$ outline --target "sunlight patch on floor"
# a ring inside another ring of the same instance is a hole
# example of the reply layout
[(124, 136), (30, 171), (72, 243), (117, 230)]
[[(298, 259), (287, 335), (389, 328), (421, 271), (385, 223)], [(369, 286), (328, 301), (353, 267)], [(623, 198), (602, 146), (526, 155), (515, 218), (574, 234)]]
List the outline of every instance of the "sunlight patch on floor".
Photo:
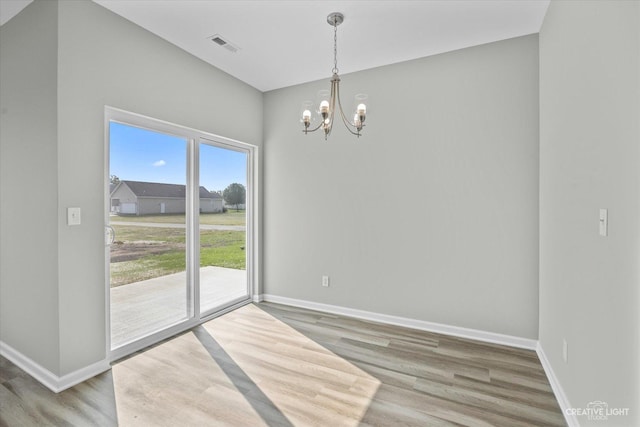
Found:
[(203, 325), (225, 350), (294, 425), (325, 425), (356, 426), (365, 414), (380, 385), (380, 381), (254, 305), (249, 305)]
[(380, 385), (380, 381), (348, 362), (254, 305), (248, 305), (204, 324), (191, 331), (113, 365), (113, 377), (119, 425), (248, 425), (252, 426), (273, 425), (326, 425), (357, 426), (367, 410)]
[(174, 426), (181, 425), (230, 425), (263, 426), (267, 425), (239, 391), (193, 333), (186, 333), (156, 347), (152, 348), (114, 365), (112, 370), (119, 426), (136, 425)]

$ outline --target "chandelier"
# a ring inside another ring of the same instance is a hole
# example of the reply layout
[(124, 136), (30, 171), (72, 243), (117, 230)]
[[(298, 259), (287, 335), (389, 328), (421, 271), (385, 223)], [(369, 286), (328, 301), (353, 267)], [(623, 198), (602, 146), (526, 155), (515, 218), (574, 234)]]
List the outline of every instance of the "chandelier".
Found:
[(305, 134), (323, 129), (326, 140), (332, 129), (336, 112), (338, 114), (347, 129), (354, 135), (360, 137), (364, 124), (366, 116), (366, 107), (367, 95), (363, 94), (357, 94), (354, 101), (353, 120), (347, 118), (343, 110), (340, 98), (340, 79), (338, 74), (337, 59), (337, 28), (344, 20), (344, 15), (335, 11), (327, 16), (327, 21), (334, 29), (334, 66), (332, 70), (331, 91), (323, 90), (318, 93), (318, 103), (317, 116), (320, 120), (319, 124), (315, 127), (310, 126), (315, 119), (311, 112), (314, 104), (310, 101), (304, 101), (302, 108), (302, 118), (301, 120), (304, 125), (303, 131)]

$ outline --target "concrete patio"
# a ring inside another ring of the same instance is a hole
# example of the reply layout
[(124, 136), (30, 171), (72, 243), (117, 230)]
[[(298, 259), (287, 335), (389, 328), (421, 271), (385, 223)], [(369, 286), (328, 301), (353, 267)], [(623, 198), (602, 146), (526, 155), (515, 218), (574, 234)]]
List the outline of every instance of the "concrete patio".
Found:
[[(113, 348), (183, 320), (187, 318), (187, 297), (186, 272), (181, 272), (173, 274), (138, 282), (111, 288), (111, 344)], [(248, 295), (247, 284), (247, 271), (241, 270), (208, 266), (200, 269), (200, 283), (201, 313), (219, 307)]]

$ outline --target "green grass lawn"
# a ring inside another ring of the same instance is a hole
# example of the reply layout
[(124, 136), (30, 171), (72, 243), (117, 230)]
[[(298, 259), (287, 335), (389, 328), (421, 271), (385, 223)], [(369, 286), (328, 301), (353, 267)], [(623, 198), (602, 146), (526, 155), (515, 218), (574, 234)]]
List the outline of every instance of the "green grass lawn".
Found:
[(112, 225), (116, 233), (115, 240), (117, 242), (147, 241), (154, 242), (185, 243), (185, 229), (181, 228), (161, 228), (137, 226), (130, 226), (118, 225), (117, 223)]
[[(116, 232), (116, 242), (112, 247), (112, 260), (118, 255), (123, 257), (127, 260), (111, 263), (111, 287), (114, 287), (183, 271), (185, 270), (185, 229), (126, 226), (111, 223)], [(201, 230), (200, 235), (201, 244), (200, 255), (200, 266), (216, 266), (246, 270), (246, 253), (244, 249), (246, 242), (246, 233), (241, 231)]]
[(185, 271), (185, 256), (184, 252), (175, 252), (145, 257), (132, 261), (127, 261), (115, 263), (111, 263), (110, 272), (110, 287), (115, 287), (163, 276), (181, 271)]
[[(225, 213), (218, 213), (200, 214), (200, 223), (207, 225), (246, 225), (246, 215), (244, 209), (237, 212), (233, 209), (231, 209)], [(180, 224), (185, 224), (185, 215), (147, 215), (143, 216), (110, 216), (110, 223), (127, 222), (173, 223)]]

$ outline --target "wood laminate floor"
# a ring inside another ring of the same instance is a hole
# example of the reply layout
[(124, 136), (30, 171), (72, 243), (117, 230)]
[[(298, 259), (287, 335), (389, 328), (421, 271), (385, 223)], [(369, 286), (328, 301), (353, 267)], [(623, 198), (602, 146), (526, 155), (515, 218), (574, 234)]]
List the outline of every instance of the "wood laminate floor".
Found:
[(0, 358), (0, 425), (15, 426), (65, 425), (82, 426), (392, 426), (560, 426), (566, 425), (535, 352), (490, 344), (268, 303), (243, 307), (113, 364), (112, 370), (58, 394), (52, 393), (4, 358)]

